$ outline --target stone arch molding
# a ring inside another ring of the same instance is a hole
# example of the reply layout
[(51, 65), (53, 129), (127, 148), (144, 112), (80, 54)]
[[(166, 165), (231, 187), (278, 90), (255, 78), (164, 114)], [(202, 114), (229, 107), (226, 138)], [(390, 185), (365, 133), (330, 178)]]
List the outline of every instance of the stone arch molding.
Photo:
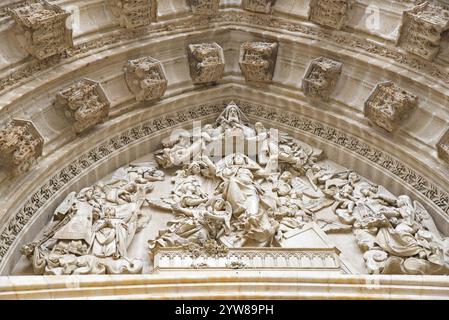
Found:
[[(64, 39), (54, 39), (56, 52), (47, 50), (41, 43), (28, 43), (22, 38), (23, 59), (3, 63), (0, 90), (3, 97), (0, 112), (2, 123), (14, 119), (1, 133), (22, 156), (2, 151), (2, 163), (13, 173), (13, 177), (2, 176), (3, 211), (0, 217), (0, 266), (3, 274), (10, 274), (20, 258), (19, 248), (38, 239), (38, 230), (46, 225), (52, 213), (70, 191), (80, 191), (119, 167), (155, 150), (170, 129), (196, 119), (213, 120), (232, 99), (254, 123), (261, 120), (267, 127), (278, 128), (324, 152), (332, 162), (343, 165), (350, 159), (351, 167), (376, 184), (388, 185), (394, 195), (407, 194), (419, 202), (400, 209), (396, 198), (387, 208), (396, 214), (402, 210), (421, 216), (430, 213), (442, 233), (446, 235), (448, 206), (447, 167), (448, 152), (447, 125), (447, 85), (449, 77), (446, 39), (447, 24), (443, 18), (434, 25), (442, 33), (437, 42), (429, 44), (417, 26), (421, 15), (443, 5), (432, 2), (417, 7), (396, 3), (393, 11), (399, 25), (408, 25), (399, 30), (398, 39), (391, 39), (385, 29), (373, 35), (355, 22), (361, 11), (361, 5), (347, 0), (347, 11), (334, 22), (319, 15), (329, 9), (319, 1), (311, 1), (307, 15), (302, 8), (291, 10), (293, 18), (284, 16), (289, 1), (268, 1), (264, 4), (248, 0), (238, 5), (211, 1), (210, 6), (201, 6), (202, 1), (173, 6), (173, 12), (157, 1), (148, 1), (149, 10), (142, 21), (130, 21), (124, 12), (113, 10), (117, 20), (99, 21), (99, 38), (86, 29), (64, 33)], [(396, 231), (404, 237), (397, 241), (420, 242), (414, 248), (417, 252), (384, 262), (399, 255), (370, 242), (372, 234), (367, 235), (356, 228), (366, 272), (445, 274), (445, 238), (434, 239), (415, 224), (406, 232), (402, 226)], [(69, 263), (88, 265), (86, 273), (113, 273), (142, 271), (123, 259), (105, 266), (91, 256)], [(318, 253), (288, 251), (288, 257), (317, 256), (325, 260), (334, 254), (342, 272), (354, 272), (348, 260), (337, 250)], [(309, 229), (329, 247), (325, 230), (330, 233), (345, 230), (340, 218), (334, 225), (322, 221)], [(21, 3), (14, 3), (12, 20), (1, 10), (0, 17), (5, 26), (26, 28), (27, 23), (20, 15)], [(62, 112), (58, 119), (74, 129), (57, 129), (57, 124), (41, 120), (51, 112)], [(40, 273), (39, 264), (49, 256), (24, 248)], [(54, 27), (67, 17), (49, 2), (42, 3), (55, 12)], [(155, 257), (162, 271), (164, 258), (180, 254), (168, 250)], [(429, 50), (414, 52), (412, 41), (418, 39), (428, 46)], [(100, 11), (100, 3), (80, 10), (81, 16)], [(161, 55), (156, 57), (149, 48), (160, 38)], [(353, 102), (344, 98), (351, 88), (359, 93)], [(138, 150), (137, 145), (144, 140), (150, 141), (148, 149)], [(43, 101), (41, 107), (31, 106), (34, 95)], [(375, 228), (382, 229), (382, 217), (374, 217)], [(228, 268), (246, 268), (230, 259)], [(236, 251), (227, 254), (251, 256), (250, 252)], [(434, 131), (424, 128), (423, 119), (428, 120)], [(221, 100), (212, 99), (201, 94), (223, 96)], [(382, 37), (385, 43), (373, 42), (371, 37)], [(372, 69), (373, 73), (366, 77), (360, 70)], [(32, 78), (37, 74), (41, 78), (50, 77), (48, 82)], [(78, 146), (83, 153), (70, 156)], [(97, 141), (95, 148), (88, 148), (89, 141)], [(42, 98), (46, 89), (52, 98)], [(413, 30), (413, 38), (402, 30)], [(341, 216), (346, 208), (335, 208)], [(293, 79), (290, 75), (296, 72), (302, 76)], [(271, 258), (280, 252), (266, 252)], [(180, 60), (184, 68), (176, 71)], [(18, 191), (8, 193), (11, 185)], [(96, 177), (85, 178), (95, 171)], [(221, 41), (214, 42), (215, 34)]]

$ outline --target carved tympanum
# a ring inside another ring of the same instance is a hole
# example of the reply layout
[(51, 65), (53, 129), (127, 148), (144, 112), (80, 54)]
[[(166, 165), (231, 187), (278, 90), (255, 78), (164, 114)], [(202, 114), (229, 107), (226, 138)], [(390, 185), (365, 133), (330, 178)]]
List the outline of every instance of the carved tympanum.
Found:
[(409, 114), (414, 107), (417, 106), (418, 100), (417, 96), (405, 91), (392, 82), (388, 80), (387, 82), (379, 83), (375, 88), (365, 103), (364, 114), (371, 122), (389, 132), (393, 132)]
[(272, 12), (272, 8), (277, 0), (243, 0), (242, 4), (243, 8), (243, 9), (254, 12), (268, 14)]
[(330, 97), (329, 96), (334, 88), (340, 74), (342, 70), (342, 63), (328, 58), (320, 57), (311, 61), (306, 71), (302, 84), (302, 88), (305, 95), (315, 98), (326, 100)]
[(264, 82), (271, 82), (274, 74), (276, 64), (278, 49), (278, 43), (258, 42), (246, 42), (241, 45), (239, 63), (242, 73), (247, 81)]
[(167, 88), (167, 81), (162, 64), (157, 60), (151, 57), (144, 57), (137, 59), (128, 61), (128, 62), (125, 68), (125, 76), (128, 87), (135, 96), (138, 101), (148, 101), (161, 98), (164, 95)]
[(445, 161), (449, 164), (449, 129), (442, 138), (437, 145), (438, 153), (439, 157)]
[(76, 133), (80, 133), (90, 129), (96, 125), (105, 121), (108, 117), (109, 113), (110, 103), (101, 86), (98, 82), (88, 79), (83, 79), (78, 81), (77, 81), (71, 86), (63, 90), (58, 93), (56, 103), (65, 109), (66, 116), (74, 122), (73, 126)]
[(400, 32), (400, 36), (398, 40), (398, 44), (407, 51), (429, 60), (435, 59), (440, 49), (440, 45), (443, 32), (449, 30), (449, 9), (433, 2), (424, 2), (407, 11), (404, 11), (402, 24)]
[(336, 29), (342, 29), (346, 23), (349, 19), (349, 15), (352, 8), (355, 2), (354, 0), (311, 0), (310, 3), (309, 16), (309, 20), (318, 24)]
[(211, 16), (213, 16), (217, 14), (219, 10), (220, 0), (187, 0), (188, 3), (194, 15)]
[(116, 16), (118, 16), (122, 27), (130, 28), (130, 29), (143, 26), (148, 25), (152, 22), (157, 21), (157, 16), (158, 0), (113, 0), (113, 10)]
[(24, 120), (13, 120), (4, 128), (0, 132), (0, 161), (1, 165), (11, 171), (15, 175), (19, 175), (28, 171), (35, 165), (36, 161), (42, 154), (44, 141), (43, 138), (34, 126), (32, 122)]
[(18, 34), (19, 39), (22, 43), (29, 54), (41, 60), (60, 53), (73, 46), (72, 31), (69, 21), (70, 13), (64, 10), (60, 7), (56, 5), (50, 4), (46, 1), (42, 1), (36, 3), (30, 4), (14, 9), (10, 11), (12, 17), (16, 22), (20, 30)]
[(188, 53), (191, 77), (194, 83), (210, 83), (219, 81), (223, 76), (225, 65), (223, 50), (217, 43), (203, 43), (199, 44), (190, 44), (188, 47)]

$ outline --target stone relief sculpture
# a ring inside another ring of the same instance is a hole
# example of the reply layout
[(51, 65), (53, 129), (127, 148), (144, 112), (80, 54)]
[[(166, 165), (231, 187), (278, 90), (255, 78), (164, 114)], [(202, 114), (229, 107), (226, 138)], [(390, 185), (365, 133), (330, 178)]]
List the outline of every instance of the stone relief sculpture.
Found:
[(191, 9), (193, 14), (195, 15), (210, 16), (214, 16), (218, 14), (220, 4), (220, 0), (187, 0), (187, 2)]
[(423, 58), (429, 60), (433, 60), (438, 54), (443, 33), (449, 30), (449, 8), (434, 2), (426, 1), (419, 4), (410, 10), (404, 11), (402, 23), (398, 40), (398, 45), (406, 50)]
[(243, 8), (243, 9), (254, 12), (268, 14), (272, 12), (272, 8), (276, 2), (276, 0), (243, 0), (242, 4)]
[(65, 109), (66, 116), (74, 122), (73, 126), (76, 133), (78, 134), (86, 131), (98, 124), (107, 120), (109, 113), (110, 103), (100, 83), (89, 79), (83, 79), (78, 81), (77, 81), (70, 87), (60, 91), (57, 95), (56, 104)]
[(276, 64), (278, 48), (278, 43), (258, 42), (246, 42), (241, 45), (239, 63), (242, 73), (247, 81), (262, 82), (271, 82), (273, 77)]
[[(36, 241), (24, 247), (23, 252), (32, 262), (36, 273), (43, 274), (133, 273), (142, 272), (142, 261), (130, 255), (129, 248), (137, 232), (148, 233), (148, 248), (154, 259), (155, 270), (215, 270), (271, 268), (285, 270), (300, 270), (305, 266), (317, 271), (355, 273), (354, 268), (336, 244), (343, 234), (345, 247), (351, 240), (354, 245), (349, 254), (359, 257), (364, 273), (389, 274), (449, 274), (449, 239), (441, 235), (428, 211), (418, 202), (405, 195), (395, 196), (383, 187), (372, 183), (350, 169), (341, 167), (325, 159), (322, 151), (273, 128), (266, 128), (260, 121), (252, 124), (238, 104), (230, 102), (214, 122), (191, 132), (177, 132), (162, 142), (163, 148), (152, 155), (161, 169), (151, 162), (134, 163), (115, 172), (111, 177), (79, 192), (70, 194), (55, 212), (49, 229)], [(164, 217), (165, 228), (161, 228), (155, 217)], [(150, 212), (157, 226), (148, 225)], [(224, 143), (228, 148), (219, 149)]]
[(35, 164), (38, 158), (42, 155), (43, 149), (44, 139), (34, 126), (32, 122), (24, 120), (15, 119), (10, 122), (4, 128), (0, 130), (0, 154), (1, 166), (9, 170), (14, 175), (20, 175), (30, 170)]
[(405, 91), (392, 82), (388, 81), (377, 85), (365, 103), (365, 116), (374, 124), (388, 132), (393, 132), (398, 128), (404, 119), (408, 117), (410, 113), (418, 104), (418, 97), (410, 93)]
[(131, 29), (148, 25), (152, 22), (157, 21), (158, 5), (158, 0), (113, 0), (112, 8), (115, 15), (119, 17), (120, 25), (129, 29)]
[(439, 157), (448, 163), (449, 163), (449, 129), (443, 136), (437, 145), (438, 155)]
[(195, 84), (210, 83), (219, 81), (223, 76), (225, 65), (223, 50), (217, 43), (203, 43), (199, 44), (190, 44), (188, 47), (188, 55), (189, 59), (190, 73), (192, 80)]
[(354, 0), (310, 0), (309, 16), (309, 20), (324, 26), (340, 30), (343, 28), (350, 17), (350, 12), (355, 2)]
[(165, 93), (168, 84), (162, 64), (157, 60), (151, 57), (144, 57), (134, 60), (129, 60), (125, 68), (125, 76), (128, 87), (135, 96), (138, 101), (149, 101), (161, 98)]
[(55, 4), (50, 4), (46, 1), (41, 1), (33, 3), (11, 10), (10, 13), (12, 17), (17, 23), (19, 30), (17, 34), (19, 40), (29, 54), (40, 60), (62, 53), (68, 48), (73, 47), (72, 30), (69, 24), (71, 14)]
[(129, 257), (127, 250), (134, 238), (135, 234), (147, 225), (151, 217), (141, 209), (148, 205), (146, 197), (154, 188), (153, 181), (164, 181), (164, 173), (158, 170), (153, 163), (135, 163), (126, 168), (122, 168), (115, 172), (111, 179), (105, 182), (100, 182), (91, 187), (86, 188), (77, 193), (71, 192), (54, 212), (50, 226), (38, 240), (23, 247), (22, 252), (31, 260), (35, 274), (63, 275), (82, 274), (134, 274), (142, 272), (142, 261)]
[(302, 88), (305, 95), (323, 100), (327, 100), (329, 96), (334, 88), (342, 70), (342, 63), (325, 57), (320, 57), (311, 61), (307, 69), (306, 70), (302, 84)]

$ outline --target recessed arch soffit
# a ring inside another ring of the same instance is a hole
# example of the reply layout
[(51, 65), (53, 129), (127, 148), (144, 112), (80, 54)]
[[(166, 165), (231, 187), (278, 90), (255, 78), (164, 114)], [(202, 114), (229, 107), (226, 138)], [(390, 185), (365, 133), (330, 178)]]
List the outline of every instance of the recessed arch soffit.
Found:
[[(38, 171), (78, 144), (81, 145), (93, 135), (76, 136), (73, 129), (66, 126), (71, 122), (54, 103), (57, 93), (71, 85), (75, 79), (90, 78), (101, 84), (110, 105), (110, 121), (118, 121), (146, 108), (162, 113), (164, 102), (138, 103), (126, 83), (123, 68), (129, 60), (150, 56), (159, 60), (163, 66), (168, 85), (163, 99), (182, 100), (184, 95), (192, 98), (208, 91), (235, 99), (278, 108), (287, 104), (292, 113), (315, 120), (350, 135), (356, 136), (387, 155), (385, 162), (379, 164), (407, 183), (437, 213), (447, 212), (447, 178), (448, 170), (443, 157), (438, 157), (436, 147), (440, 140), (444, 142), (448, 116), (447, 108), (449, 75), (446, 41), (444, 33), (438, 55), (432, 58), (411, 55), (395, 43), (396, 38), (390, 34), (372, 33), (355, 25), (352, 17), (342, 29), (325, 28), (307, 19), (306, 8), (290, 8), (293, 2), (279, 1), (271, 14), (256, 14), (240, 8), (238, 4), (222, 5), (220, 15), (207, 19), (193, 15), (185, 4), (169, 1), (159, 6), (160, 12), (158, 21), (132, 30), (120, 26), (103, 1), (84, 2), (78, 6), (81, 20), (89, 14), (102, 13), (99, 24), (93, 33), (95, 22), (90, 21), (90, 27), (74, 31), (74, 46), (57, 55), (40, 60), (29, 56), (11, 35), (16, 24), (8, 15), (0, 13), (4, 35), (11, 40), (9, 58), (2, 63), (0, 120), (5, 124), (15, 118), (31, 120), (45, 141)], [(384, 81), (393, 81), (396, 85), (419, 98), (419, 105), (395, 133), (388, 133), (370, 125), (364, 113), (365, 104)], [(187, 48), (188, 44), (220, 42), (226, 63), (223, 76), (215, 87), (193, 85), (188, 67)], [(240, 69), (238, 58), (242, 43), (247, 41), (261, 41), (278, 43), (278, 55), (271, 83), (259, 85), (246, 81)], [(307, 96), (302, 85), (304, 77), (313, 60), (320, 57), (326, 57), (342, 63), (342, 70), (328, 100), (316, 100)], [(27, 218), (12, 216), (24, 209), (16, 206), (6, 190), (12, 185), (18, 185), (28, 180), (16, 195), (25, 200), (38, 176), (37, 172), (31, 171), (13, 179), (2, 171), (2, 186), (4, 209), (1, 218), (4, 222)], [(413, 3), (395, 2), (388, 9), (380, 2), (379, 9), (382, 14), (388, 12), (399, 28), (402, 22), (402, 11), (412, 8)], [(9, 223), (2, 232), (3, 250), (4, 256), (17, 236), (8, 234)], [(65, 7), (73, 6), (77, 2), (51, 1)], [(390, 159), (391, 155), (407, 167), (395, 167), (396, 163)], [(113, 127), (106, 123), (97, 128), (101, 131)], [(356, 11), (366, 7), (363, 3), (357, 3)], [(409, 169), (419, 176), (402, 174)], [(260, 98), (250, 98), (256, 92)], [(19, 223), (18, 232), (25, 224)]]

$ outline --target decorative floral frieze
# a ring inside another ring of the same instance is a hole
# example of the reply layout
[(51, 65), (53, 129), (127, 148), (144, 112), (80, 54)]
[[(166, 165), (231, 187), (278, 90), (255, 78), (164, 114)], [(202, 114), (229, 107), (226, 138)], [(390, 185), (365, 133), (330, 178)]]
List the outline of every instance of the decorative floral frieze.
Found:
[(276, 2), (276, 0), (243, 0), (242, 5), (243, 9), (254, 12), (268, 14), (272, 12), (272, 8)]
[(438, 152), (438, 156), (442, 159), (449, 164), (449, 129), (444, 135), (437, 145)]
[(388, 132), (392, 132), (396, 130), (404, 119), (407, 118), (412, 109), (417, 106), (418, 101), (418, 97), (402, 89), (392, 82), (388, 80), (387, 82), (379, 83), (375, 88), (365, 103), (364, 114), (374, 124)]
[(38, 158), (42, 155), (44, 140), (31, 121), (15, 119), (6, 125), (7, 126), (0, 131), (0, 162), (3, 167), (10, 171), (14, 175), (20, 175), (30, 170), (35, 165)]
[(129, 29), (140, 27), (148, 25), (152, 22), (157, 21), (157, 16), (158, 0), (114, 0), (113, 7), (113, 11), (118, 18), (119, 16), (120, 25)]
[(413, 9), (403, 12), (403, 19), (400, 31), (400, 36), (397, 44), (407, 51), (428, 60), (434, 59), (437, 55), (439, 51), (443, 32), (449, 30), (449, 9), (435, 3), (432, 3), (427, 1), (416, 6)]
[(63, 52), (68, 48), (73, 47), (72, 32), (69, 18), (71, 14), (60, 7), (56, 5), (50, 4), (46, 1), (42, 1), (17, 8), (10, 11), (11, 16), (16, 22), (19, 28), (18, 38), (28, 53), (40, 60), (44, 59)]
[(239, 63), (242, 73), (247, 81), (262, 82), (271, 82), (274, 74), (276, 64), (278, 49), (278, 43), (258, 42), (246, 42), (241, 45)]
[(135, 60), (129, 60), (125, 68), (125, 76), (127, 84), (130, 90), (135, 96), (138, 101), (148, 101), (162, 98), (167, 88), (167, 81), (162, 64), (157, 60), (151, 57), (143, 57)]
[(349, 19), (349, 15), (352, 8), (355, 2), (354, 0), (310, 0), (309, 16), (309, 20), (318, 24), (328, 27), (336, 29), (342, 29), (346, 23)]
[(223, 50), (217, 43), (202, 43), (200, 44), (190, 44), (188, 47), (188, 53), (190, 70), (190, 74), (193, 82), (197, 84), (218, 82), (223, 76), (225, 65)]
[(302, 88), (305, 95), (308, 96), (325, 100), (329, 99), (329, 96), (334, 88), (342, 70), (342, 63), (325, 57), (320, 57), (311, 61), (306, 71), (302, 84)]
[(83, 79), (78, 81), (77, 81), (71, 86), (63, 90), (58, 93), (56, 102), (59, 106), (63, 107), (68, 118), (74, 122), (73, 126), (76, 133), (81, 133), (90, 129), (100, 123), (104, 122), (108, 118), (109, 114), (110, 103), (100, 83), (89, 79)]
[[(153, 119), (129, 129), (109, 139), (76, 158), (56, 173), (30, 197), (16, 213), (11, 215), (11, 219), (5, 224), (0, 234), (0, 264), (16, 238), (30, 220), (47, 202), (53, 196), (77, 176), (90, 168), (103, 159), (137, 141), (151, 136), (161, 130), (204, 117), (218, 115), (229, 101), (197, 106), (189, 110)], [(334, 143), (363, 157), (387, 170), (420, 193), (444, 212), (449, 214), (449, 195), (439, 187), (433, 184), (425, 177), (395, 158), (367, 144), (358, 138), (316, 121), (264, 105), (258, 105), (237, 101), (245, 113), (256, 119), (264, 119), (282, 124), (314, 135), (330, 142)]]
[(188, 3), (194, 15), (211, 16), (217, 15), (219, 10), (220, 0), (187, 0)]

